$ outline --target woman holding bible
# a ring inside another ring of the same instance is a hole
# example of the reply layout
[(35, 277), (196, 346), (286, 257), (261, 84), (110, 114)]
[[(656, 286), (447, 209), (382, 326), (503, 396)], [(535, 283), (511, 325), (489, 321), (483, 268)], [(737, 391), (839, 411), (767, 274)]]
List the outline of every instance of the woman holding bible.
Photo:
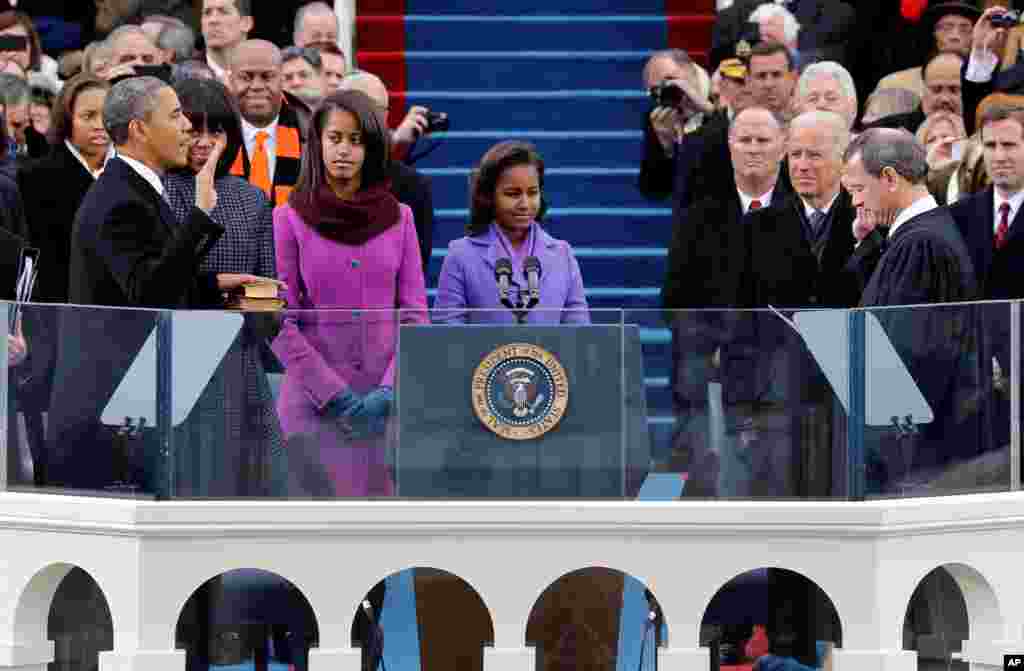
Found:
[(471, 180), (470, 197), (470, 219), (466, 236), (452, 242), (440, 274), (435, 311), (439, 318), (450, 323), (512, 323), (515, 318), (510, 309), (502, 303), (495, 272), (503, 267), (508, 269), (508, 302), (528, 304), (531, 264), (538, 272), (539, 300), (525, 319), (530, 324), (588, 323), (590, 319), (579, 266), (570, 245), (549, 235), (539, 224), (547, 208), (543, 198), (544, 162), (531, 144), (517, 141), (506, 141), (494, 146), (483, 157)]
[[(180, 496), (283, 496), (286, 491), (287, 468), (284, 457), (283, 438), (266, 373), (266, 362), (274, 363), (268, 344), (277, 331), (274, 315), (266, 313), (246, 313), (243, 328), (217, 368), (178, 435), (176, 494)], [(243, 179), (229, 174), (230, 165), (243, 144), (242, 130), (231, 93), (216, 80), (181, 80), (174, 85), (184, 115), (192, 125), (187, 167), (164, 175), (165, 197), (177, 220), (185, 221), (195, 201), (197, 174), (209, 160), (217, 160), (214, 178), (218, 201), (209, 216), (226, 229), (203, 260), (199, 269), (206, 272), (246, 274), (267, 278), (276, 277), (271, 203), (262, 191)], [(225, 146), (220, 154), (214, 153), (219, 141)]]
[(286, 283), (289, 309), (273, 348), (286, 368), (278, 406), (282, 424), (289, 441), (289, 460), (299, 460), (306, 439), (330, 482), (328, 494), (340, 497), (385, 496), (393, 494), (393, 482), (386, 461), (386, 431), (394, 400), (398, 322), (426, 322), (426, 292), (418, 241), (411, 210), (390, 194), (390, 135), (367, 95), (357, 91), (341, 91), (328, 96), (313, 114), (299, 178), (288, 202), (273, 211), (279, 277)]

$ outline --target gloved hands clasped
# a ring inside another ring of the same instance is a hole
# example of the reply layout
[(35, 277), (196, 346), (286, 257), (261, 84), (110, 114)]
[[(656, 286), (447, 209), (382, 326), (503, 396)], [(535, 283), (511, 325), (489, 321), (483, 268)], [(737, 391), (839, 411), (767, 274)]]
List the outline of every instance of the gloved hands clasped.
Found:
[(384, 434), (394, 402), (394, 393), (392, 387), (383, 386), (372, 389), (364, 395), (357, 394), (349, 388), (340, 393), (325, 406), (324, 414), (342, 421), (351, 432), (353, 438), (366, 438)]

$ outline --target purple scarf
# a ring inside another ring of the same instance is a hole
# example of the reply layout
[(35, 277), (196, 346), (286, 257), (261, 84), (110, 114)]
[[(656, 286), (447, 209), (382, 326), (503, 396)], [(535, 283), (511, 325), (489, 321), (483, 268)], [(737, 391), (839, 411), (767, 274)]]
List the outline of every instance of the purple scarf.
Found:
[(400, 218), (399, 203), (390, 192), (391, 184), (387, 180), (369, 188), (357, 191), (351, 200), (340, 199), (326, 183), (313, 193), (307, 193), (292, 199), (291, 204), (304, 221), (324, 237), (346, 245), (362, 245), (397, 224)]

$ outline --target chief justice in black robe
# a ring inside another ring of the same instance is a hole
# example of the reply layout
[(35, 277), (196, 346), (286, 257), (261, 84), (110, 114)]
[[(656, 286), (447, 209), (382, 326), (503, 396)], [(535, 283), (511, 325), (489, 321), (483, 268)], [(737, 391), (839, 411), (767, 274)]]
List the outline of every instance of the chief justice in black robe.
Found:
[[(853, 195), (856, 206), (881, 212), (894, 209), (898, 213), (888, 233), (861, 244), (876, 244), (877, 264), (862, 294), (861, 305), (872, 310), (933, 412), (934, 420), (911, 429), (912, 422), (866, 432), (868, 494), (908, 492), (926, 483), (948, 466), (978, 455), (988, 443), (986, 431), (986, 388), (985, 353), (981, 351), (977, 306), (956, 304), (977, 299), (978, 290), (970, 254), (949, 212), (936, 204), (926, 188), (927, 167), (924, 148), (906, 131), (876, 128), (860, 135), (848, 149), (845, 182)], [(866, 394), (882, 394), (885, 390), (868, 388)], [(866, 351), (868, 367), (872, 366), (872, 351)], [(869, 264), (871, 254), (861, 253)]]

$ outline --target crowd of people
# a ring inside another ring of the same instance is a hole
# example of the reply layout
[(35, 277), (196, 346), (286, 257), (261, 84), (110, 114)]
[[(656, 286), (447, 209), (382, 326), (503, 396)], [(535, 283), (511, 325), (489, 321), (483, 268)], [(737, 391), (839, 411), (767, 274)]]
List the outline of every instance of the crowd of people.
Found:
[[(880, 75), (867, 96), (857, 94), (866, 67), (855, 46), (861, 8), (834, 0), (759, 3), (743, 0), (720, 10), (714, 28), (710, 75), (682, 50), (655, 52), (640, 75), (651, 95), (638, 188), (651, 200), (672, 199), (673, 218), (662, 301), (673, 336), (673, 394), (676, 417), (671, 466), (692, 473), (691, 494), (832, 494), (831, 484), (798, 475), (807, 416), (830, 427), (820, 440), (836, 438), (834, 396), (813, 359), (779, 320), (741, 319), (695, 309), (886, 307), (1018, 297), (1011, 269), (1020, 251), (1014, 225), (1024, 187), (1024, 101), (1014, 94), (1018, 29), (1008, 8), (937, 0), (899, 19), (916, 22), (931, 42), (915, 66)], [(402, 309), (411, 321), (427, 320), (425, 269), (431, 254), (433, 211), (430, 181), (402, 158), (432, 128), (428, 109), (415, 105), (389, 129), (390, 99), (386, 84), (368, 71), (348, 72), (334, 12), (322, 1), (298, 7), (289, 47), (250, 37), (255, 29), (251, 0), (203, 0), (196, 31), (186, 15), (135, 12), (107, 22), (105, 36), (76, 51), (46, 55), (33, 18), (11, 7), (0, 13), (0, 109), (4, 116), (0, 187), (4, 229), (41, 252), (40, 279), (32, 299), (41, 303), (158, 308), (224, 307), (225, 296), (261, 278), (278, 282), (290, 308)], [(394, 401), (394, 347), (370, 354), (375, 344), (395, 340), (395, 325), (331, 325), (291, 315), (278, 328), (247, 319), (236, 367), (248, 384), (210, 383), (210, 408), (231, 408), (224, 429), (262, 446), (252, 469), (272, 472), (290, 437), (337, 433), (329, 442), (381, 437)], [(467, 235), (452, 242), (440, 273), (434, 309), (447, 322), (511, 323), (516, 317), (501, 307), (494, 279), (495, 258), (510, 259), (512, 303), (527, 290), (525, 260), (543, 260), (541, 304), (528, 323), (589, 323), (584, 278), (570, 244), (544, 228), (544, 159), (531, 145), (511, 139), (488, 150), (473, 173)], [(1007, 443), (1008, 323), (952, 311), (931, 329), (924, 313), (914, 312), (917, 328), (900, 333), (890, 311), (878, 317), (932, 410), (949, 410), (892, 449), (882, 435), (867, 456), (868, 481), (879, 492), (900, 491)], [(101, 335), (111, 324), (67, 310), (28, 310), (9, 338), (9, 358), (37, 482), (93, 487), (109, 483), (111, 465), (72, 445), (111, 439), (98, 417), (152, 324), (123, 325), (115, 342)], [(390, 491), (383, 455), (359, 449), (362, 466), (331, 466), (330, 491), (352, 495)], [(734, 450), (712, 448), (710, 418), (722, 404), (728, 441), (758, 445), (745, 477), (721, 476)], [(247, 476), (192, 478), (197, 493), (241, 493), (254, 480)], [(285, 375), (276, 414), (265, 372)], [(246, 456), (225, 450), (231, 457), (210, 472), (233, 471)], [(5, 272), (13, 292), (18, 255), (7, 254)]]
[[(36, 115), (24, 69), (42, 68), (33, 20), (11, 8), (0, 17), (25, 34), (23, 53), (0, 52), (11, 74), (0, 73), (5, 151), (0, 192), (10, 203), (5, 227), (22, 246), (39, 249), (39, 278), (33, 301), (79, 307), (27, 308), (7, 341), (12, 382), (11, 427), (21, 415), (30, 461), (11, 451), (12, 479), (44, 486), (171, 493), (150, 431), (104, 425), (99, 419), (154, 325), (154, 313), (87, 309), (91, 306), (150, 308), (223, 308), (246, 284), (275, 282), (290, 311), (280, 321), (252, 313), (191, 412), (202, 419), (176, 431), (174, 495), (220, 496), (298, 493), (338, 496), (392, 495), (394, 477), (386, 458), (394, 396), (396, 323), (393, 314), (307, 317), (315, 309), (401, 310), (405, 322), (427, 321), (425, 269), (431, 254), (433, 209), (430, 181), (401, 158), (431, 129), (427, 108), (414, 106), (389, 129), (390, 95), (384, 82), (370, 72), (349, 71), (338, 43), (339, 21), (328, 4), (314, 1), (298, 8), (290, 47), (248, 37), (255, 27), (251, 0), (203, 0), (199, 19), (204, 51), (190, 25), (175, 14), (134, 13), (108, 26), (107, 36), (61, 58), (60, 65), (46, 71), (53, 99), (44, 115)], [(448, 322), (512, 322), (494, 291), (494, 258), (505, 256), (513, 266), (512, 292), (527, 294), (524, 261), (533, 256), (543, 260), (543, 302), (531, 323), (589, 322), (581, 272), (569, 246), (542, 229), (544, 161), (531, 145), (510, 139), (483, 155), (471, 188), (471, 218), (466, 237), (453, 242), (437, 292)], [(11, 299), (20, 262), (16, 253), (6, 256)], [(275, 395), (267, 373), (283, 374)], [(125, 441), (140, 443), (125, 460)]]
[[(1024, 100), (1018, 61), (1024, 29), (1014, 8), (995, 2), (846, 3), (833, 0), (770, 2), (738, 0), (721, 4), (715, 24), (710, 74), (680, 50), (654, 53), (642, 74), (654, 102), (644, 121), (645, 143), (638, 188), (652, 201), (671, 199), (674, 224), (661, 300), (673, 335), (674, 469), (689, 473), (684, 496), (834, 496), (844, 492), (828, 474), (839, 463), (824, 459), (854, 431), (821, 365), (779, 307), (868, 308), (868, 340), (875, 321), (906, 371), (931, 410), (932, 418), (894, 417), (887, 427), (866, 419), (862, 432), (864, 492), (887, 495), (960, 491), (1009, 485), (1010, 309), (1004, 304), (981, 305), (973, 301), (1020, 299), (1023, 291), (1013, 269), (1021, 258), (1020, 204), (1024, 199)], [(915, 31), (926, 41), (915, 59), (891, 59), (905, 66), (879, 71), (877, 55), (900, 49), (884, 38), (898, 27), (902, 44), (913, 44)], [(865, 393), (899, 408), (898, 375), (884, 377), (868, 370)], [(719, 639), (728, 658), (741, 659), (751, 633), (750, 622)], [(813, 657), (797, 654), (780, 661), (762, 657), (757, 669), (805, 669)], [(797, 638), (807, 644), (806, 627), (779, 621), (769, 630), (805, 632)], [(882, 365), (878, 347), (863, 350), (867, 368)], [(832, 322), (830, 337), (844, 343), (847, 323)], [(736, 620), (723, 612), (722, 625)]]
[[(883, 75), (860, 92), (864, 57), (853, 52), (857, 10), (841, 1), (736, 3), (718, 12), (710, 76), (682, 50), (659, 51), (650, 58), (642, 76), (655, 101), (645, 121), (645, 148), (638, 186), (652, 200), (672, 199), (674, 225), (661, 303), (671, 312), (674, 357), (673, 390), (677, 422), (674, 446), (681, 468), (697, 476), (690, 493), (795, 495), (836, 494), (793, 465), (807, 461), (808, 422), (829, 427), (815, 442), (821, 453), (841, 429), (819, 368), (782, 319), (692, 310), (767, 309), (773, 307), (875, 308), (1020, 298), (1012, 269), (1021, 250), (1014, 232), (1024, 185), (1024, 103), (1014, 81), (1021, 28), (1017, 13), (994, 2), (984, 9), (969, 2), (929, 1), (913, 19), (931, 41), (915, 66)], [(990, 464), (1009, 444), (1009, 398), (1003, 374), (1009, 374), (1009, 310), (960, 308), (879, 310), (874, 314), (935, 416), (908, 433), (906, 423), (878, 431), (867, 428), (865, 463), (868, 493), (898, 493), (937, 485), (966, 488), (1008, 480), (1008, 464), (995, 476)], [(725, 477), (732, 449), (710, 449), (710, 417), (723, 405), (726, 432), (752, 462), (743, 466), (744, 478)], [(720, 384), (723, 401), (708, 391)]]
[[(388, 452), (396, 373), (396, 318), (372, 310), (401, 310), (404, 323), (428, 322), (425, 270), (431, 253), (434, 212), (430, 181), (402, 158), (432, 129), (430, 110), (415, 104), (389, 129), (390, 97), (386, 84), (370, 72), (349, 71), (335, 12), (323, 1), (298, 8), (289, 45), (259, 38), (252, 0), (202, 0), (194, 17), (190, 2), (100, 1), (85, 43), (72, 17), (40, 2), (31, 16), (12, 4), (0, 8), (0, 223), (14, 246), (39, 248), (40, 270), (33, 301), (66, 307), (26, 306), (8, 338), (11, 431), (23, 426), (32, 469), (26, 472), (13, 449), (10, 476), (38, 486), (160, 491), (159, 444), (128, 431), (142, 445), (124, 459), (125, 431), (100, 423), (102, 411), (156, 322), (154, 313), (102, 308), (217, 308), (247, 283), (276, 283), (290, 310), (279, 320), (251, 313), (194, 409), (202, 418), (176, 434), (176, 496), (276, 495), (385, 496), (395, 493)], [(1013, 269), (1024, 251), (1020, 210), (1024, 197), (1024, 29), (1010, 7), (957, 1), (723, 0), (714, 27), (708, 72), (681, 49), (653, 53), (640, 76), (651, 95), (638, 188), (650, 200), (671, 200), (673, 216), (662, 302), (672, 335), (675, 428), (670, 469), (689, 473), (684, 496), (826, 496), (840, 494), (833, 478), (832, 445), (846, 445), (846, 417), (820, 366), (782, 315), (798, 308), (871, 308), (935, 417), (864, 430), (866, 491), (883, 494), (996, 485), (1009, 471), (991, 464), (1009, 445), (1010, 310), (976, 308), (971, 301), (1020, 298)], [(512, 302), (528, 291), (527, 260), (542, 260), (542, 302), (527, 323), (590, 323), (583, 276), (570, 244), (543, 226), (545, 162), (534, 146), (511, 138), (487, 150), (472, 175), (466, 236), (452, 241), (441, 270), (434, 310), (449, 323), (512, 323), (495, 286), (495, 259), (510, 260)], [(13, 298), (20, 255), (0, 254), (5, 299)], [(902, 40), (872, 41), (913, 30), (925, 37), (915, 54)], [(268, 372), (284, 375), (279, 394), (272, 391)], [(941, 310), (899, 307), (943, 303)]]

